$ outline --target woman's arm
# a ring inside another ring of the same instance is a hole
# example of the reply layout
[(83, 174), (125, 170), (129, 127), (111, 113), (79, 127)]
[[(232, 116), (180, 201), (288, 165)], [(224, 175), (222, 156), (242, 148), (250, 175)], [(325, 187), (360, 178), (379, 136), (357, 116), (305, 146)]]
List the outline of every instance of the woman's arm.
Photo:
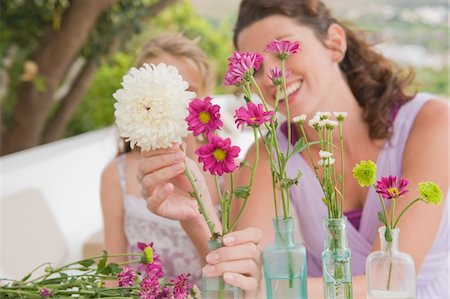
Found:
[[(127, 252), (127, 242), (124, 231), (124, 222), (122, 196), (122, 192), (120, 188), (117, 159), (115, 159), (107, 165), (102, 174), (101, 179), (101, 203), (103, 215), (104, 228), (105, 248), (110, 254), (117, 253), (123, 253)], [(126, 257), (121, 257), (119, 258), (114, 258), (110, 261), (118, 262), (126, 261)]]

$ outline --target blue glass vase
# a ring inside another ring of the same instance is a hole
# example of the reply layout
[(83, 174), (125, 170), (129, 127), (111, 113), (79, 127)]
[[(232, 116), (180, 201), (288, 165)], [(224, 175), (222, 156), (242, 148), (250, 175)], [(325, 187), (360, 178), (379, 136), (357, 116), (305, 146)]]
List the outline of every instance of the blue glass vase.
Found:
[(300, 244), (295, 244), (293, 240), (293, 221), (291, 217), (286, 219), (274, 219), (273, 224), (275, 235), (275, 243), (265, 247), (263, 254), (264, 274), (267, 299), (277, 298), (290, 299), (307, 299), (307, 268), (306, 251), (304, 246)]
[[(243, 294), (241, 289), (233, 286), (231, 286), (225, 283), (222, 276), (216, 277), (210, 277), (202, 276), (202, 299), (243, 299)], [(215, 241), (209, 240), (208, 243), (209, 249), (212, 251), (217, 249), (223, 247), (222, 239), (218, 237)]]
[(326, 235), (324, 245), (324, 249), (322, 253), (322, 265), (324, 288), (324, 299), (352, 299), (352, 283), (351, 260), (351, 253), (347, 243), (346, 232), (346, 217), (334, 219), (325, 218), (323, 222)]

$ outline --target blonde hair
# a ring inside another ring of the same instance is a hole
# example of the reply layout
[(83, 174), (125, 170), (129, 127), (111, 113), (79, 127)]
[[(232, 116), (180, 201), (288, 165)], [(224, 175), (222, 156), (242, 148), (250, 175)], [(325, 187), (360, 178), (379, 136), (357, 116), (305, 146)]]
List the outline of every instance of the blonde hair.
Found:
[(202, 88), (207, 92), (211, 92), (215, 82), (212, 67), (208, 61), (208, 57), (198, 45), (198, 38), (194, 40), (191, 40), (181, 34), (169, 34), (160, 36), (153, 39), (144, 45), (141, 51), (136, 62), (136, 66), (139, 67), (143, 65), (147, 60), (158, 57), (160, 55), (166, 53), (175, 56), (184, 57), (193, 61), (198, 68), (200, 78), (201, 76)]

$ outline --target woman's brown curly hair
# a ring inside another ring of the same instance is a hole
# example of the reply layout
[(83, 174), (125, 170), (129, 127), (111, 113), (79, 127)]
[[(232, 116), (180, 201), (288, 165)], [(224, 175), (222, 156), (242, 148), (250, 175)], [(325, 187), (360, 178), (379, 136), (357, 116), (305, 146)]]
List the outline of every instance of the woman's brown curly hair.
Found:
[(334, 23), (339, 24), (345, 31), (347, 39), (347, 50), (343, 59), (340, 63), (340, 68), (345, 75), (351, 90), (363, 110), (363, 118), (369, 127), (369, 136), (373, 139), (383, 139), (391, 137), (391, 128), (394, 116), (400, 106), (414, 97), (414, 95), (408, 95), (404, 89), (411, 83), (415, 74), (410, 70), (406, 76), (401, 76), (400, 71), (395, 70), (393, 63), (374, 50), (373, 46), (367, 43), (365, 36), (360, 30), (345, 25), (333, 18), (328, 8), (320, 0), (242, 0), (233, 38), (235, 47), (237, 47), (237, 39), (240, 32), (248, 26), (259, 20), (272, 15), (281, 15), (289, 17), (312, 29), (317, 37), (326, 46), (324, 42), (329, 26)]

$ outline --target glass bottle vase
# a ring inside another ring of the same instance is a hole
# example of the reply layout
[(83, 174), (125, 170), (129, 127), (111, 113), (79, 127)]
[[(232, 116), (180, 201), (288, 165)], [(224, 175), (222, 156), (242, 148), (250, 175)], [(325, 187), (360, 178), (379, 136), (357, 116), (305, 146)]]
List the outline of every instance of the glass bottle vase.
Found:
[(273, 224), (275, 235), (275, 243), (270, 245), (266, 246), (263, 252), (264, 275), (265, 281), (266, 295), (267, 299), (279, 298), (288, 299), (294, 298), (297, 299), (307, 299), (307, 268), (306, 251), (304, 246), (300, 244), (295, 244), (293, 240), (293, 218), (286, 219), (274, 219)]
[[(202, 299), (243, 299), (242, 289), (229, 285), (225, 283), (222, 276), (214, 277), (209, 277), (202, 275)], [(219, 236), (215, 241), (208, 240), (208, 246), (211, 251), (215, 250), (223, 246), (222, 240)]]
[(415, 263), (411, 256), (398, 250), (398, 246), (399, 228), (391, 230), (392, 241), (388, 242), (385, 238), (385, 227), (380, 227), (379, 231), (381, 250), (373, 252), (366, 258), (366, 264), (367, 299), (373, 299), (384, 298), (407, 299), (416, 298), (416, 284)]
[(324, 299), (347, 299), (352, 298), (352, 283), (351, 260), (351, 253), (347, 243), (346, 232), (346, 217), (340, 218), (325, 218), (323, 224), (326, 236), (325, 235), (324, 249), (322, 253), (322, 265), (324, 288)]

